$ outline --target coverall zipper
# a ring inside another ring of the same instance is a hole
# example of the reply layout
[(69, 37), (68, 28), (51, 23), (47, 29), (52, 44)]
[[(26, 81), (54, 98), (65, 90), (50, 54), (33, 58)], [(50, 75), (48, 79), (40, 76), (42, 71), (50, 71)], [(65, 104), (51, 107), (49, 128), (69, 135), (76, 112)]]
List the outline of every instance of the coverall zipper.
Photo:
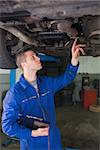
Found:
[[(40, 101), (40, 96), (39, 92), (37, 93), (36, 91), (37, 95), (37, 99), (39, 100), (37, 100), (41, 110), (43, 115), (43, 119), (46, 120), (45, 110), (43, 108)], [(50, 134), (48, 134), (48, 150), (50, 150)], [(50, 127), (48, 127), (49, 129), (50, 132)]]

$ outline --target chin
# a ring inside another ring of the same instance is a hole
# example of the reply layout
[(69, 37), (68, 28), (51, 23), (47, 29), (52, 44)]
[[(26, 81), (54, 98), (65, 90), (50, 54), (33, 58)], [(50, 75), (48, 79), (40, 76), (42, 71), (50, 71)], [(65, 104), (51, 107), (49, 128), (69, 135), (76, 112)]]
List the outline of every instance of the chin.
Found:
[(41, 64), (38, 70), (41, 70), (42, 68)]

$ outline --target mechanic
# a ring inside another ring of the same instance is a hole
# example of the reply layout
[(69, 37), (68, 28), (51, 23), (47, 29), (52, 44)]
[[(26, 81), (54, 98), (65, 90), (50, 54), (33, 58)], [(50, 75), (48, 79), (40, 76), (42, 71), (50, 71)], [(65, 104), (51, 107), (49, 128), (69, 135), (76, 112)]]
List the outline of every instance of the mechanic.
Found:
[[(79, 57), (81, 52), (84, 56), (84, 51), (83, 49), (85, 45), (81, 44), (77, 44), (77, 39), (74, 40), (71, 50), (72, 55), (71, 62), (67, 67), (65, 72), (62, 74), (56, 77), (50, 77), (44, 76), (38, 77), (37, 73), (42, 67), (40, 60), (40, 59), (36, 54), (31, 48), (24, 49), (24, 51), (17, 54), (16, 59), (16, 63), (18, 67), (22, 69), (23, 73), (20, 78), (20, 79), (7, 93), (4, 99), (3, 104), (2, 124), (2, 128), (4, 133), (11, 137), (16, 137), (20, 139), (20, 149), (23, 150), (62, 150), (62, 148), (59, 129), (57, 128), (56, 123), (56, 118), (54, 100), (54, 95), (55, 93), (71, 83), (74, 79), (77, 73), (78, 68), (79, 64)], [(24, 123), (29, 122), (24, 120), (22, 124), (19, 123), (19, 116), (23, 116), (21, 117), (24, 118), (27, 116), (31, 116), (28, 118), (40, 118), (40, 120), (47, 122), (48, 126), (44, 126), (44, 128), (39, 127), (41, 128), (34, 129), (28, 128)]]

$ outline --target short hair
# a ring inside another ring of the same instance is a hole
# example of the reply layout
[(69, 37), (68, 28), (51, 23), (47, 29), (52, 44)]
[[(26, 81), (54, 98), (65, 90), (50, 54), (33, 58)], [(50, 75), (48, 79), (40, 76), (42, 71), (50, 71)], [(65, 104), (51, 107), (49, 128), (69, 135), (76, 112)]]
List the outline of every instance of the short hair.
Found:
[(22, 53), (18, 53), (16, 56), (16, 64), (18, 67), (18, 68), (22, 69), (21, 63), (24, 62), (25, 62), (26, 58), (24, 53), (26, 52), (21, 52)]
[(31, 45), (25, 44), (23, 47), (16, 52), (16, 64), (18, 67), (18, 68), (22, 69), (21, 63), (24, 62), (25, 62), (26, 58), (25, 52), (29, 50), (31, 50), (35, 52), (36, 52), (36, 47)]

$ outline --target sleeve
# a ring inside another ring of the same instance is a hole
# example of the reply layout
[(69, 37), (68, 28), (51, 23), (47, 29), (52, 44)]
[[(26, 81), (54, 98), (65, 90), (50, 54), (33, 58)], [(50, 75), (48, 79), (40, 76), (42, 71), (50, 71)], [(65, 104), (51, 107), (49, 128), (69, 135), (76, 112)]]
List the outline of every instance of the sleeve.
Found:
[(10, 91), (8, 92), (7, 93), (5, 99), (3, 101), (3, 106), (2, 121), (2, 129), (4, 133), (11, 137), (23, 138), (27, 138), (31, 137), (31, 130), (25, 127), (19, 125), (18, 120), (18, 116), (20, 112), (20, 106), (16, 101), (14, 94)]
[(72, 64), (68, 64), (68, 65), (65, 72), (63, 73), (65, 74), (62, 74), (59, 76), (52, 78), (51, 77), (51, 81), (50, 81), (52, 84), (52, 89), (54, 93), (60, 90), (71, 83), (74, 79), (77, 73), (78, 68), (79, 66), (79, 62), (77, 66), (73, 66)]

